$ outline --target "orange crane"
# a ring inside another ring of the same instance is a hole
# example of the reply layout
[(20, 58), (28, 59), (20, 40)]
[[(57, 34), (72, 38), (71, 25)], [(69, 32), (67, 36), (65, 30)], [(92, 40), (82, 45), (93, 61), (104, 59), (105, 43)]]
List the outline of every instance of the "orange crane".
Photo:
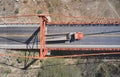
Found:
[[(46, 25), (48, 21), (46, 17), (43, 15), (39, 15), (40, 21), (40, 51), (39, 58), (42, 59), (40, 58), (45, 58), (45, 56), (46, 56), (48, 52), (48, 48), (46, 48), (46, 34), (45, 36), (46, 30), (45, 32), (46, 28)], [(69, 34), (69, 33), (65, 35), (67, 36), (66, 39), (63, 40), (71, 40), (69, 39), (74, 38), (76, 40), (81, 40), (83, 38), (83, 34), (80, 32), (74, 32), (76, 33)], [(55, 36), (55, 34), (50, 35), (53, 36)], [(58, 36), (62, 34), (56, 34)]]
[[(47, 48), (46, 45), (47, 38), (49, 38), (49, 36), (54, 36), (52, 37), (56, 36), (57, 35), (56, 34), (46, 35), (45, 32), (46, 34), (46, 24), (51, 24), (55, 23), (55, 24), (58, 22), (52, 22), (48, 23), (48, 19), (45, 17), (49, 15), (52, 16), (51, 14), (45, 15), (39, 14), (41, 15), (26, 15), (12, 16), (0, 17), (1, 18), (8, 18), (19, 17), (34, 16), (39, 16), (40, 32), (40, 49), (39, 56), (23, 56), (8, 54), (0, 54), (0, 56), (12, 56), (17, 57), (32, 58), (36, 59), (51, 58), (58, 58), (71, 57), (86, 56), (94, 56), (103, 55), (120, 54), (120, 52), (119, 53), (118, 51), (120, 51), (120, 49), (120, 48)], [(95, 51), (100, 50), (106, 50), (113, 51), (117, 51), (117, 52), (103, 52), (99, 53), (83, 54), (72, 55), (56, 56), (51, 56), (53, 57), (46, 56), (49, 50), (97, 50)], [(118, 24), (120, 24), (120, 19), (116, 19), (110, 18), (106, 19), (104, 18), (100, 18), (101, 21), (101, 19), (105, 20), (108, 20), (108, 22), (99, 21), (93, 22), (69, 22), (71, 23), (65, 22), (60, 22), (57, 24), (115, 24), (113, 23)], [(83, 37), (83, 33), (81, 32), (77, 32), (73, 33), (72, 34), (70, 33), (62, 34), (66, 37), (63, 39), (61, 40), (71, 40), (69, 39), (74, 38), (76, 40), (81, 40)], [(62, 15), (58, 15), (56, 16), (61, 16), (73, 18), (81, 18), (81, 16), (79, 17), (74, 17)], [(61, 36), (61, 34), (57, 34), (58, 37), (59, 36)], [(113, 20), (116, 20), (112, 22), (109, 22)], [(55, 41), (53, 38), (52, 41)], [(60, 40), (59, 38), (58, 40)]]
[[(92, 56), (103, 55), (116, 54), (120, 54), (120, 52), (118, 52), (120, 50), (120, 48), (47, 48), (46, 45), (46, 40), (47, 42), (46, 38), (48, 38), (45, 36), (56, 36), (57, 35), (58, 36), (63, 35), (67, 36), (66, 39), (63, 40), (67, 40), (68, 38), (74, 38), (76, 40), (81, 40), (83, 37), (83, 33), (81, 32), (76, 32), (72, 34), (74, 36), (71, 37), (71, 33), (63, 34), (50, 34), (52, 35), (48, 34), (50, 35), (45, 35), (46, 30), (45, 32), (46, 28), (46, 24), (48, 24), (47, 19), (44, 15), (40, 15), (39, 18), (40, 16), (40, 54), (39, 59), (44, 58), (46, 58), (46, 56), (48, 52), (48, 50), (74, 50), (72, 51), (77, 50), (96, 50), (94, 51), (105, 50), (112, 51), (113, 50), (118, 51), (116, 52), (106, 52), (100, 53), (86, 54), (71, 55), (59, 56), (53, 56), (48, 58), (59, 58), (66, 57), (70, 57), (74, 56), (72, 57), (83, 56)], [(57, 41), (53, 39), (52, 39), (52, 41)], [(63, 22), (62, 24), (67, 24)], [(95, 24), (94, 22), (93, 24)], [(105, 24), (107, 24), (106, 22)]]

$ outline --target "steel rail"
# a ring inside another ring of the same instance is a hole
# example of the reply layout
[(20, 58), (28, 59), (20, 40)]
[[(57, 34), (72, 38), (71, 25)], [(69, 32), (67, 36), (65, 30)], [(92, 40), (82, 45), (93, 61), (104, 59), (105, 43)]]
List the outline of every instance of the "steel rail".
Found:
[(71, 55), (57, 56), (48, 56), (44, 57), (34, 56), (23, 56), (15, 54), (1, 54), (0, 52), (0, 56), (5, 56), (16, 57), (25, 58), (36, 59), (40, 59), (53, 58), (63, 58), (76, 57), (85, 57), (96, 56), (109, 55), (120, 55), (120, 52), (103, 52), (105, 53), (101, 53), (87, 54), (81, 54)]
[[(73, 50), (97, 50), (95, 51), (100, 50), (108, 50), (112, 51), (112, 50), (116, 51), (120, 51), (120, 45), (61, 45), (51, 44), (47, 44), (46, 47), (48, 50), (69, 50), (67, 51), (71, 50), (75, 51)], [(40, 45), (36, 45), (39, 47), (35, 48), (26, 48), (27, 44), (26, 46), (26, 44), (22, 44), (18, 45), (19, 44), (10, 45), (6, 44), (4, 45), (2, 44), (0, 45), (1, 49), (22, 49), (26, 50), (39, 49)], [(29, 44), (28, 46), (31, 46), (33, 44)]]
[[(67, 25), (72, 24), (78, 25), (82, 24), (80, 25), (89, 24), (87, 25), (92, 24), (102, 24), (100, 25), (104, 24), (102, 25), (106, 24), (104, 25), (109, 24), (120, 24), (120, 21), (92, 21), (84, 22), (86, 21), (73, 22), (64, 22), (58, 21), (60, 22), (48, 22), (47, 25), (61, 24), (65, 25), (69, 24)], [(37, 22), (31, 22), (33, 23), (29, 22), (12, 22), (14, 23), (8, 22), (4, 22), (6, 23), (0, 23), (0, 25), (7, 25), (11, 24), (9, 25), (20, 24), (40, 24)]]
[(65, 50), (69, 50), (67, 51), (71, 50), (76, 51), (74, 50), (78, 51), (80, 50), (83, 51), (87, 51), (85, 50), (90, 51), (104, 51), (102, 50), (109, 51), (120, 51), (120, 48), (86, 48), (88, 47), (84, 48), (73, 48), (67, 47), (69, 48), (48, 48), (48, 50), (60, 50), (64, 51)]
[[(66, 47), (67, 48), (63, 47), (56, 48), (59, 46), (51, 48), (47, 48), (45, 42), (46, 38), (45, 40), (45, 30), (46, 22), (43, 22), (45, 17), (48, 16), (61, 16), (71, 18), (82, 18), (82, 16), (77, 16), (79, 17), (73, 16), (59, 15), (57, 15), (53, 14), (55, 15), (47, 14), (33, 14), (31, 15), (26, 15), (10, 16), (6, 16), (2, 17), (2, 15), (0, 18), (9, 18), (24, 17), (39, 16), (40, 18), (40, 24), (42, 27), (40, 29), (40, 34), (41, 32), (40, 37), (40, 52), (39, 56), (22, 56), (14, 54), (13, 55), (11, 54), (0, 54), (0, 56), (11, 56), (16, 57), (31, 58), (37, 59), (50, 58), (59, 58), (72, 57), (87, 56), (91, 56), (106, 55), (115, 55), (120, 54), (120, 52), (110, 52), (104, 53), (106, 52), (102, 53), (104, 52), (99, 53), (83, 54), (70, 55), (60, 56), (46, 56), (48, 50), (93, 50), (97, 51), (100, 50), (104, 50), (115, 51), (113, 50), (117, 51), (120, 51), (120, 47), (114, 47), (116, 48), (112, 47), (106, 48), (107, 47), (99, 48), (100, 47), (93, 48), (95, 47), (90, 48), (84, 47), (86, 48), (78, 48), (76, 47), (72, 48), (72, 47), (70, 48)], [(54, 22), (50, 22), (47, 24), (120, 24), (120, 19), (118, 18), (99, 18), (94, 21), (90, 21), (84, 22), (85, 21), (77, 22), (56, 22), (58, 23)], [(4, 23), (2, 24), (6, 24), (8, 23)], [(83, 18), (85, 18), (84, 16)]]
[[(92, 35), (86, 35), (83, 37), (114, 37), (112, 36), (116, 37), (120, 37), (120, 34), (94, 34), (96, 35), (92, 34), (94, 35), (90, 34)], [(31, 36), (33, 34), (18, 34), (20, 35), (16, 34), (0, 34), (0, 36), (5, 37), (22, 37)], [(34, 36), (39, 36), (37, 35), (36, 35)], [(46, 36), (47, 36), (47, 35), (46, 34)], [(52, 38), (52, 37), (51, 36), (51, 38)]]
[(105, 53), (98, 53), (94, 54), (96, 53), (92, 54), (82, 54), (76, 55), (78, 54), (74, 55), (68, 55), (62, 56), (58, 56), (46, 57), (49, 58), (61, 58), (74, 57), (85, 57), (96, 56), (109, 55), (119, 55), (120, 53), (120, 52), (109, 52)]
[[(72, 52), (77, 51), (120, 51), (120, 48), (71, 48), (67, 47), (69, 48), (46, 48), (51, 51), (57, 51), (55, 50), (62, 51), (69, 51), (67, 52), (72, 51), (74, 51)], [(18, 49), (12, 48), (7, 49), (10, 50), (39, 50), (35, 48), (34, 49), (32, 48), (26, 48), (28, 49), (24, 48), (16, 48)]]
[(25, 17), (38, 16), (57, 16), (58, 18), (58, 16), (62, 17), (71, 18), (91, 18), (94, 19), (92, 18), (100, 19), (104, 19), (113, 20), (117, 19), (115, 20), (120, 20), (120, 18), (116, 18), (108, 17), (102, 17), (88, 16), (72, 16), (60, 14), (19, 14), (19, 15), (5, 16), (0, 16), (0, 18), (12, 18), (21, 17)]
[(111, 21), (113, 22), (107, 21), (91, 21), (87, 22), (83, 21), (78, 21), (80, 22), (48, 22), (48, 26), (50, 24), (61, 24), (65, 25), (70, 24), (76, 24), (76, 25), (80, 24), (84, 25), (85, 24), (120, 24), (120, 21)]
[[(25, 14), (27, 15), (23, 15), (9, 16), (0, 16), (0, 18), (12, 18), (21, 17), (25, 17), (38, 16), (57, 16), (71, 18), (83, 18), (81, 19), (85, 18), (89, 19), (87, 18), (93, 18), (91, 19), (95, 18), (96, 20), (92, 21), (85, 22), (83, 21), (79, 23), (84, 24), (105, 24), (109, 23), (110, 24), (115, 23), (120, 24), (120, 18), (110, 18), (100, 17), (86, 16), (70, 16), (58, 14)], [(97, 22), (95, 21), (97, 20)], [(102, 20), (102, 21), (101, 22), (101, 20)], [(106, 21), (108, 22), (105, 22)]]

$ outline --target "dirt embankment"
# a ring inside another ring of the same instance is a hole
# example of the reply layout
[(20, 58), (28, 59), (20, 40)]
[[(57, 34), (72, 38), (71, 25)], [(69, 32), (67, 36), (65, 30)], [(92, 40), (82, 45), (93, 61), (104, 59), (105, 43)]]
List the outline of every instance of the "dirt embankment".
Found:
[[(1, 0), (0, 3), (0, 14), (4, 16), (12, 15), (27, 14), (56, 14), (72, 16), (85, 16), (102, 17), (113, 17), (111, 18), (119, 17), (120, 15), (120, 11), (119, 6), (120, 0)], [(37, 22), (39, 21), (37, 17), (28, 17), (24, 18), (25, 17), (21, 18), (7, 19), (1, 19), (1, 22), (6, 22), (4, 21), (9, 22), (7, 21), (12, 22)], [(52, 21), (78, 21), (82, 19), (87, 20), (91, 20), (91, 18), (86, 19), (82, 18), (78, 19), (79, 18), (67, 18), (60, 16), (51, 16)], [(93, 17), (92, 19), (94, 19)]]
[[(99, 62), (104, 60), (88, 59), (64, 59), (49, 59), (45, 60), (42, 64), (38, 59), (38, 61), (34, 60), (21, 58), (9, 57), (0, 57), (0, 76), (5, 77), (119, 77), (120, 75), (120, 62)], [(73, 16), (86, 16), (105, 17), (119, 17), (120, 15), (120, 0), (0, 0), (0, 15), (3, 16), (7, 16), (25, 14), (40, 14), (44, 13), (51, 14), (59, 14)], [(25, 18), (24, 17), (20, 18), (14, 18), (8, 19), (4, 18), (0, 18), (0, 23), (7, 22), (37, 22), (39, 21), (38, 17), (29, 17)], [(69, 18), (61, 17), (62, 16), (54, 17), (56, 16), (51, 16), (52, 21), (78, 21), (82, 19)], [(10, 54), (17, 53), (12, 51), (13, 52), (8, 51), (0, 50), (1, 51), (0, 53), (8, 53)], [(30, 69), (25, 70), (24, 67), (25, 66), (29, 68)], [(23, 55), (26, 53), (22, 51), (20, 54)], [(30, 55), (31, 52), (25, 52), (28, 53)]]

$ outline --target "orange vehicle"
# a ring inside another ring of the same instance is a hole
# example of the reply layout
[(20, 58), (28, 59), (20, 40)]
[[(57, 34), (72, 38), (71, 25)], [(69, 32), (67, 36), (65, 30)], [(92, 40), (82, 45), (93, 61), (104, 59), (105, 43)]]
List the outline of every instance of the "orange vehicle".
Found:
[(83, 33), (81, 32), (77, 32), (74, 34), (74, 38), (77, 40), (81, 40), (83, 37)]
[(78, 40), (81, 40), (83, 37), (83, 33), (81, 32), (74, 32), (70, 33), (61, 33), (57, 34), (59, 33), (53, 34), (47, 34), (46, 37), (46, 42), (51, 42), (49, 43), (58, 42), (56, 43), (61, 42), (70, 41), (70, 42)]

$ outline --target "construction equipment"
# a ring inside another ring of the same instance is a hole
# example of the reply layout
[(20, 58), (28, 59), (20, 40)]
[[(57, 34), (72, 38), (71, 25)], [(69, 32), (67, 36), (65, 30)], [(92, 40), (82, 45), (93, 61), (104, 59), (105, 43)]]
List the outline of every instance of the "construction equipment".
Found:
[(75, 32), (73, 33), (61, 33), (57, 34), (59, 33), (53, 34), (47, 34), (46, 37), (46, 42), (49, 43), (59, 43), (69, 41), (70, 42), (78, 40), (81, 40), (83, 37), (83, 33), (79, 32)]
[[(40, 47), (35, 48), (36, 49), (40, 49), (39, 55), (37, 56), (22, 56), (6, 54), (0, 54), (2, 56), (12, 56), (16, 57), (33, 58), (38, 59), (49, 58), (47, 57), (52, 58), (70, 57), (87, 56), (91, 56), (102, 55), (120, 54), (120, 38), (119, 40), (120, 34), (120, 21), (119, 19), (107, 18), (109, 19), (101, 18), (100, 19), (100, 21), (90, 22), (52, 22), (48, 22), (47, 18), (45, 17), (49, 15), (45, 15), (42, 14), (38, 15), (20, 15), (16, 17), (20, 17), (39, 16), (40, 21), (38, 22), (40, 23), (34, 23), (40, 26), (34, 27), (29, 28), (30, 27), (26, 27), (26, 28), (23, 36), (22, 33), (23, 35), (24, 28), (19, 29), (19, 27), (11, 27), (15, 29), (13, 31), (10, 27), (6, 28), (2, 27), (1, 29), (1, 33), (3, 34), (4, 32), (2, 31), (8, 31), (4, 38), (2, 34), (0, 40), (2, 41), (0, 42), (6, 41), (5, 44), (9, 46), (4, 46), (3, 48), (5, 48), (9, 47), (8, 49), (13, 49), (16, 47), (19, 49), (22, 49), (22, 44), (23, 45), (23, 49), (34, 49), (34, 44), (35, 40), (34, 38), (38, 38), (37, 43), (39, 42), (40, 43), (36, 45)], [(87, 55), (86, 53), (80, 54), (63, 55), (55, 56), (47, 56), (47, 53), (50, 51), (87, 51)], [(3, 23), (4, 25), (9, 24), (13, 24), (11, 25), (18, 24), (16, 25), (23, 24), (35, 24), (33, 23)], [(7, 16), (4, 18), (13, 18), (17, 16), (15, 16)], [(12, 44), (16, 45), (15, 46), (14, 48), (11, 48)], [(63, 43), (67, 41), (71, 42), (69, 43)], [(93, 53), (92, 51), (98, 51)], [(78, 17), (72, 17), (75, 18), (80, 18)], [(35, 31), (33, 32), (31, 34), (31, 31)], [(19, 38), (17, 37), (16, 36), (16, 35), (20, 37)], [(65, 16), (63, 17), (67, 17), (69, 16)], [(4, 45), (0, 46), (2, 48), (2, 47)], [(103, 20), (102, 22), (101, 19), (103, 19)], [(107, 20), (108, 21), (104, 21), (104, 20)], [(26, 31), (27, 29), (29, 30), (27, 31)], [(18, 44), (19, 47), (17, 47)], [(32, 45), (32, 47), (29, 46)], [(48, 31), (45, 30), (47, 29)], [(84, 34), (84, 39), (83, 37)], [(15, 31), (15, 35), (14, 33)], [(30, 31), (30, 35), (29, 33)], [(20, 46), (21, 48), (19, 48)], [(89, 51), (89, 55), (88, 53)], [(6, 30), (7, 29), (9, 30)], [(38, 41), (39, 40), (41, 41)], [(62, 44), (59, 44), (60, 43)]]

